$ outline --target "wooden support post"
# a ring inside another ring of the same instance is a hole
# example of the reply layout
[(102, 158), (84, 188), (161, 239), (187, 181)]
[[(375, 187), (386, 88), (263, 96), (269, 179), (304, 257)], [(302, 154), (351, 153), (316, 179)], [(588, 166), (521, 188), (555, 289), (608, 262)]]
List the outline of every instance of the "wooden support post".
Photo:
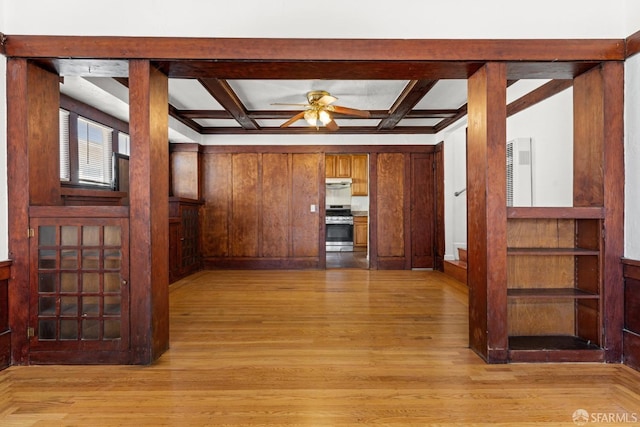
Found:
[(470, 347), (489, 363), (506, 363), (508, 355), (507, 311), (506, 208), (506, 66), (501, 63), (488, 63), (468, 79), (467, 207), (468, 235), (469, 334)]
[(623, 269), (620, 260), (623, 255), (624, 247), (624, 68), (623, 62), (607, 62), (577, 77), (574, 81), (574, 207), (604, 207), (604, 226), (605, 234), (602, 266), (603, 292), (601, 304), (605, 354), (606, 362), (622, 362), (624, 303)]
[(131, 323), (133, 363), (150, 363), (156, 359), (169, 347), (168, 285), (169, 281), (168, 255), (168, 205), (169, 183), (168, 166), (169, 162), (168, 145), (168, 78), (150, 65), (148, 60), (131, 60), (129, 73), (131, 154), (130, 159), (130, 255)]
[(60, 205), (59, 154), (59, 144), (58, 140), (59, 128), (58, 110), (59, 100), (59, 81), (58, 76), (31, 63), (27, 60), (9, 58), (7, 65), (8, 142), (7, 152), (8, 156), (8, 197), (11, 202), (9, 206), (9, 255), (13, 262), (11, 282), (9, 287), (10, 315), (10, 323), (12, 331), (12, 354), (13, 364), (28, 364), (28, 347), (27, 332), (29, 309), (30, 278), (29, 271), (29, 240), (27, 232), (29, 228), (29, 205)]

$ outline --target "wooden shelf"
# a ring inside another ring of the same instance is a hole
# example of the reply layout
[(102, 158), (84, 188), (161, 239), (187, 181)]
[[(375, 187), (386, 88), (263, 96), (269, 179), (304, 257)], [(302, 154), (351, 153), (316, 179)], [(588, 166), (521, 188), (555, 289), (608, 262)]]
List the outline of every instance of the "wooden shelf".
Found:
[(538, 218), (559, 219), (599, 219), (604, 218), (604, 208), (600, 207), (507, 207), (507, 218), (520, 219), (534, 219)]
[(575, 288), (520, 288), (516, 289), (512, 288), (507, 290), (507, 296), (510, 298), (528, 298), (551, 299), (563, 298), (576, 299), (599, 299), (599, 295), (591, 293)]
[(599, 256), (599, 250), (584, 249), (582, 248), (507, 248), (507, 255), (517, 255), (540, 256), (551, 256), (556, 255), (565, 256)]
[(513, 336), (509, 337), (509, 359), (513, 362), (604, 362), (604, 350), (591, 342), (575, 336), (553, 335), (548, 336)]

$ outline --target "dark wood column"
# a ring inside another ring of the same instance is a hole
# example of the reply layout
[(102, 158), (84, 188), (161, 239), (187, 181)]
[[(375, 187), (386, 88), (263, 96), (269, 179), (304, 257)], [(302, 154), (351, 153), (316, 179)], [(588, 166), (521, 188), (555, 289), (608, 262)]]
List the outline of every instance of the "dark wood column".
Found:
[(575, 78), (574, 87), (574, 207), (604, 207), (604, 254), (601, 274), (604, 279), (602, 309), (605, 356), (606, 362), (620, 362), (622, 358), (623, 332), (624, 322), (623, 267), (621, 261), (624, 251), (624, 68), (623, 62), (607, 62)]
[(507, 299), (506, 218), (506, 66), (501, 63), (487, 63), (468, 80), (467, 200), (468, 242), (469, 329), (470, 347), (486, 360), (493, 363), (507, 362), (508, 339), (507, 334)]
[(25, 59), (17, 59), (9, 58), (7, 65), (7, 93), (8, 133), (7, 160), (9, 211), (9, 256), (13, 261), (11, 277), (9, 286), (10, 324), (12, 331), (12, 358), (14, 364), (23, 364), (28, 362), (27, 328), (29, 309), (29, 241), (27, 232), (29, 228), (29, 205), (60, 205), (59, 161), (58, 124), (59, 86), (58, 76), (42, 69)]
[(129, 77), (131, 154), (130, 159), (130, 242), (131, 338), (134, 363), (149, 363), (158, 358), (169, 346), (169, 335), (168, 286), (169, 280), (168, 253), (168, 196), (169, 192), (168, 115), (168, 80), (166, 76), (152, 67), (148, 60), (131, 60), (130, 64)]

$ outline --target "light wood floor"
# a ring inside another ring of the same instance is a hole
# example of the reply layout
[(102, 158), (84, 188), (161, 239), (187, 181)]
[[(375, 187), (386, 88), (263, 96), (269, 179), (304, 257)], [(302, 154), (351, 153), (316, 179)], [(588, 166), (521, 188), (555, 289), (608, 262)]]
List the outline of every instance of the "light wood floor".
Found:
[(640, 418), (640, 374), (624, 366), (597, 364), (539, 364), (487, 365), (467, 348), (467, 299), (465, 287), (435, 271), (407, 271), (330, 270), (326, 271), (201, 272), (171, 286), (171, 348), (154, 366), (48, 366), (12, 367), (0, 373), (0, 426), (353, 426), (502, 425), (575, 426), (571, 415), (580, 408), (591, 416), (618, 422), (587, 425), (638, 425), (620, 422)]

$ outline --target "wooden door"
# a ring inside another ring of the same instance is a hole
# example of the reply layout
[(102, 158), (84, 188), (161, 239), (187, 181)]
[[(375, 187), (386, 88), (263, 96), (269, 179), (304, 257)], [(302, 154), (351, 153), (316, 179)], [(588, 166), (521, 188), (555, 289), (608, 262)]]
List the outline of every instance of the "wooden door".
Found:
[(407, 197), (405, 181), (405, 172), (408, 167), (408, 161), (405, 166), (405, 153), (379, 153), (376, 158), (376, 196), (374, 216), (375, 224), (375, 236), (376, 260), (377, 269), (406, 269), (408, 265), (407, 255), (406, 226), (405, 215), (406, 209), (405, 205)]
[(180, 217), (181, 221), (180, 226), (180, 254), (181, 264), (180, 275), (185, 276), (198, 270), (200, 263), (200, 249), (199, 245), (200, 233), (199, 205), (180, 205)]
[(354, 154), (352, 157), (352, 166), (351, 170), (352, 180), (352, 196), (368, 196), (368, 154)]
[(434, 156), (430, 153), (413, 153), (411, 159), (411, 268), (434, 268), (434, 259), (435, 235), (434, 231), (435, 211), (435, 204)]
[(31, 276), (30, 281), (29, 351), (31, 363), (126, 363), (129, 346), (129, 257), (128, 220), (124, 218), (31, 218), (33, 236), (30, 241)]

